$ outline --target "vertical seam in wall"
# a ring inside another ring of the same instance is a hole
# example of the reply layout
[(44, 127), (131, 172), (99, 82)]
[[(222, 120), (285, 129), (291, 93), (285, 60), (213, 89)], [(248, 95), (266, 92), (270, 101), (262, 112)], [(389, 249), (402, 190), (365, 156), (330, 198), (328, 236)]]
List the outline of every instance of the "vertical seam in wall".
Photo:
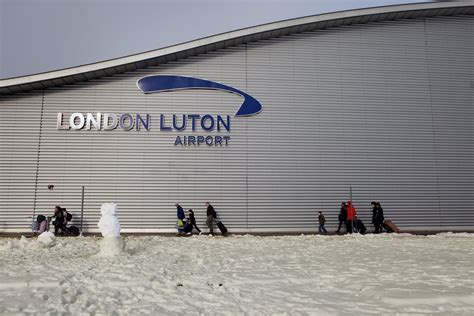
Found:
[(437, 189), (438, 197), (438, 206), (439, 226), (443, 226), (442, 225), (441, 198), (440, 193), (439, 172), (438, 161), (438, 155), (437, 151), (436, 138), (435, 126), (433, 105), (432, 96), (432, 85), (430, 73), (430, 67), (428, 51), (428, 42), (426, 28), (426, 18), (423, 18), (424, 35), (425, 43), (425, 52), (427, 72), (428, 81), (429, 89), (429, 97), (431, 113), (432, 130), (434, 151), (435, 163), (435, 172)]
[[(248, 172), (249, 162), (248, 155), (249, 151), (248, 136), (248, 120), (245, 120), (246, 132), (246, 191), (246, 227), (248, 230), (249, 226), (249, 203), (248, 199), (249, 195), (248, 186)], [(248, 45), (249, 44), (245, 43), (245, 86), (247, 93), (248, 91), (248, 58), (247, 53), (248, 49)]]
[(37, 155), (36, 167), (35, 184), (34, 196), (33, 207), (33, 220), (35, 216), (38, 186), (39, 170), (40, 153), (41, 147), (42, 126), (43, 119), (44, 105), (45, 90), (43, 90), (42, 95), (41, 108), (40, 115), (39, 134), (38, 138)]

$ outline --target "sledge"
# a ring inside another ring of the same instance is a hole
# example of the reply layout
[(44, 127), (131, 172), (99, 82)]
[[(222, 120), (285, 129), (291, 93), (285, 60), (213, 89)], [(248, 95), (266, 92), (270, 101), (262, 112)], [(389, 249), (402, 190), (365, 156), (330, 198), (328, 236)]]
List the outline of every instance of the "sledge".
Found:
[(219, 220), (216, 224), (219, 229), (223, 235), (226, 235), (228, 231), (224, 224), (220, 221)]
[(184, 226), (184, 230), (183, 228), (184, 233), (192, 233), (193, 226), (191, 222), (187, 221), (186, 222)]
[(389, 228), (391, 232), (400, 233), (400, 231), (396, 225), (390, 220), (386, 220), (382, 223), (384, 224), (383, 227), (387, 229), (387, 227)]
[(80, 234), (80, 229), (78, 227), (74, 226), (70, 226), (66, 228), (68, 232), (69, 235), (74, 236), (79, 236)]
[(366, 227), (360, 219), (357, 219), (356, 222), (356, 229), (359, 233), (363, 235), (365, 234), (367, 230)]

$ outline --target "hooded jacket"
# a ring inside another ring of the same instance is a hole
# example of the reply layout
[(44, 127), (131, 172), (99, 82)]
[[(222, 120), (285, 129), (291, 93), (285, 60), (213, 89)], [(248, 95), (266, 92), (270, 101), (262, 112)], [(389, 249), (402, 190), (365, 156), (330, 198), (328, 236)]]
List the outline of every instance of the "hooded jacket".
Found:
[(350, 201), (348, 202), (347, 203), (347, 220), (352, 221), (350, 220), (355, 220), (356, 216), (356, 210), (352, 203)]
[(185, 219), (185, 216), (183, 208), (179, 205), (177, 207), (177, 218), (183, 220)]

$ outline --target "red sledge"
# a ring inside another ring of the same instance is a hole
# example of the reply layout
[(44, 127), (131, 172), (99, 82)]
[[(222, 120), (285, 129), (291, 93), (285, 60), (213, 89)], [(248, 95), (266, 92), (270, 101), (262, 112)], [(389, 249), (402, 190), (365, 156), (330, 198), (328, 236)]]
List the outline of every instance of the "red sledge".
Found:
[(400, 233), (400, 231), (398, 227), (390, 220), (385, 220), (384, 222), (384, 226), (389, 228), (392, 231), (390, 232)]

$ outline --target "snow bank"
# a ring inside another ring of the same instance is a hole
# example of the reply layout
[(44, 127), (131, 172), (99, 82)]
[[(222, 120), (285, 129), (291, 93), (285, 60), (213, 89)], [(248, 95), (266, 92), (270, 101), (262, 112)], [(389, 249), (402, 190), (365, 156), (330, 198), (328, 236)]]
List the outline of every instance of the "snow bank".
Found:
[(49, 231), (46, 231), (41, 234), (37, 237), (38, 242), (46, 246), (52, 246), (55, 242), (55, 234)]
[(152, 314), (157, 315), (180, 314), (275, 315), (324, 315), (399, 314), (474, 315), (474, 273), (472, 266), (474, 255), (474, 234), (453, 237), (449, 234), (432, 236), (388, 235), (382, 234), (361, 236), (275, 236), (271, 237), (251, 236), (220, 237), (194, 236), (187, 238), (155, 236), (126, 237), (123, 254), (111, 257), (95, 255), (101, 248), (109, 250), (115, 248), (101, 245), (114, 239), (93, 237), (75, 238), (56, 238), (54, 246), (42, 247), (36, 238), (0, 239), (0, 314), (74, 314), (121, 315)]
[(101, 257), (110, 257), (117, 256), (123, 253), (124, 247), (124, 243), (121, 237), (104, 237), (100, 242), (100, 251), (97, 255)]
[(443, 233), (439, 233), (434, 236), (441, 237), (467, 237), (474, 238), (474, 234), (470, 233), (457, 233), (449, 232), (445, 232)]

